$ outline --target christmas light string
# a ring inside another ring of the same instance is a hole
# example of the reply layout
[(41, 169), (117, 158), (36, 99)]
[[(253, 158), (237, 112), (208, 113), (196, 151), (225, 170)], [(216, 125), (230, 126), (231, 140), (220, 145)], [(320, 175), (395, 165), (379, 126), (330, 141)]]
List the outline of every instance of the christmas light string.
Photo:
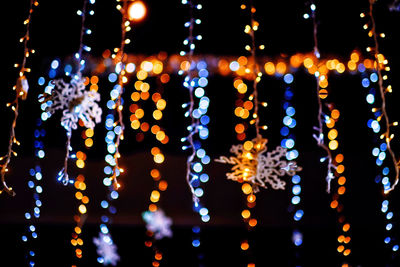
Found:
[(24, 214), (25, 219), (27, 224), (24, 232), (22, 236), (22, 241), (24, 242), (24, 246), (26, 246), (26, 253), (25, 257), (30, 266), (34, 266), (36, 263), (35, 257), (36, 255), (35, 249), (36, 245), (39, 235), (35, 225), (38, 221), (40, 217), (40, 211), (42, 204), (41, 196), (43, 192), (43, 188), (41, 185), (41, 181), (43, 177), (42, 172), (41, 163), (41, 159), (45, 158), (44, 144), (43, 140), (46, 135), (46, 131), (42, 127), (42, 121), (40, 118), (36, 120), (36, 128), (34, 132), (35, 141), (34, 142), (34, 149), (36, 164), (35, 162), (35, 167), (29, 170), (29, 176), (27, 184), (32, 191), (33, 195), (33, 200), (34, 206)]
[[(62, 110), (61, 124), (66, 131), (67, 139), (65, 149), (64, 165), (57, 175), (57, 180), (63, 183), (64, 185), (73, 184), (74, 180), (69, 178), (68, 169), (69, 158), (75, 158), (75, 153), (70, 153), (74, 150), (71, 145), (72, 130), (77, 129), (78, 124), (93, 129), (101, 120), (102, 109), (97, 104), (100, 100), (100, 94), (95, 90), (85, 90), (88, 83), (87, 78), (82, 76), (82, 72), (86, 64), (86, 60), (82, 59), (82, 51), (90, 52), (91, 48), (83, 43), (83, 36), (91, 34), (91, 30), (85, 27), (85, 23), (87, 4), (87, 0), (83, 1), (83, 11), (78, 9), (77, 13), (81, 18), (80, 42), (78, 51), (74, 57), (77, 64), (77, 69), (76, 74), (72, 74), (72, 68), (65, 68), (65, 76), (70, 76), (70, 82), (65, 82), (63, 78), (53, 80), (53, 86), (49, 86), (45, 88), (45, 92), (39, 96), (39, 102), (42, 103), (41, 107), (43, 111), (42, 119), (46, 120), (52, 116), (58, 110)], [(87, 12), (92, 16), (95, 12), (91, 10)], [(90, 0), (90, 4), (94, 4), (95, 0)]]
[(120, 257), (117, 252), (117, 247), (114, 243), (110, 232), (109, 227), (112, 222), (112, 215), (116, 214), (117, 210), (112, 201), (119, 198), (118, 190), (121, 186), (117, 179), (124, 171), (119, 162), (121, 155), (119, 151), (120, 142), (124, 139), (124, 135), (125, 125), (123, 121), (123, 107), (124, 101), (122, 97), (125, 85), (128, 81), (127, 75), (135, 65), (126, 64), (127, 60), (127, 56), (124, 51), (126, 45), (132, 41), (126, 36), (128, 32), (132, 30), (130, 19), (134, 19), (130, 15), (130, 8), (139, 1), (134, 2), (129, 5), (127, 0), (117, 0), (117, 4), (116, 9), (121, 12), (121, 40), (119, 48), (115, 48), (112, 54), (108, 50), (103, 54), (103, 58), (107, 59), (110, 53), (113, 61), (114, 70), (108, 76), (108, 80), (112, 83), (116, 82), (113, 88), (110, 92), (110, 98), (107, 103), (107, 107), (109, 111), (105, 121), (105, 127), (107, 131), (105, 139), (108, 154), (104, 157), (107, 165), (103, 170), (106, 176), (103, 180), (103, 184), (107, 187), (108, 191), (106, 200), (102, 200), (100, 204), (103, 209), (108, 210), (101, 218), (99, 237), (92, 239), (97, 248), (98, 262), (104, 265), (112, 264), (114, 267), (120, 259)]
[[(201, 41), (203, 37), (199, 34), (195, 36), (196, 25), (201, 24), (201, 19), (197, 18), (196, 11), (202, 10), (202, 6), (199, 2), (192, 0), (182, 0), (181, 3), (188, 6), (189, 20), (184, 23), (184, 27), (188, 29), (188, 37), (183, 41), (184, 49), (180, 52), (180, 56), (184, 57), (184, 61), (181, 62), (178, 75), (185, 75), (183, 85), (188, 91), (189, 97), (189, 101), (181, 106), (185, 111), (184, 115), (188, 120), (189, 125), (186, 128), (188, 132), (187, 136), (180, 139), (183, 144), (182, 150), (190, 152), (186, 162), (186, 181), (192, 194), (193, 210), (200, 215), (202, 222), (207, 223), (210, 219), (209, 210), (201, 203), (200, 198), (204, 195), (204, 191), (201, 185), (209, 181), (209, 176), (205, 173), (204, 168), (210, 162), (210, 158), (207, 154), (202, 141), (207, 139), (209, 135), (208, 125), (211, 120), (207, 113), (210, 102), (205, 89), (208, 83), (208, 67), (206, 61), (201, 58), (195, 59), (194, 54), (197, 42)], [(192, 227), (192, 245), (196, 250), (199, 265), (201, 265), (204, 258), (201, 248), (201, 228), (199, 224)]]
[[(234, 78), (234, 86), (237, 90), (239, 94), (239, 98), (236, 102), (235, 115), (245, 120), (250, 117), (249, 125), (254, 129), (256, 138), (244, 141), (246, 137), (245, 129), (251, 128), (245, 123), (240, 123), (235, 126), (237, 137), (244, 144), (233, 145), (230, 151), (234, 156), (227, 157), (222, 155), (216, 162), (224, 163), (233, 165), (232, 172), (227, 173), (227, 178), (242, 183), (242, 191), (246, 198), (247, 208), (242, 211), (241, 215), (248, 228), (248, 235), (254, 228), (258, 222), (254, 217), (251, 211), (256, 205), (256, 198), (255, 194), (262, 188), (267, 188), (267, 184), (276, 190), (285, 188), (285, 182), (279, 178), (285, 175), (294, 176), (296, 172), (301, 170), (294, 161), (286, 161), (287, 149), (279, 146), (274, 150), (267, 152), (266, 140), (260, 132), (261, 129), (265, 130), (268, 128), (266, 125), (260, 126), (259, 107), (267, 107), (267, 102), (259, 102), (258, 95), (258, 84), (261, 80), (263, 74), (256, 55), (257, 49), (262, 50), (266, 47), (263, 45), (256, 46), (255, 33), (259, 29), (259, 24), (255, 19), (255, 14), (256, 10), (251, 1), (248, 5), (242, 4), (241, 9), (250, 15), (250, 24), (246, 25), (244, 31), (250, 38), (250, 44), (245, 45), (245, 50), (250, 53), (249, 59), (244, 56), (239, 57), (238, 61), (232, 62), (228, 65), (232, 70), (239, 73), (241, 69), (245, 77), (243, 77), (251, 83), (252, 91), (248, 94), (248, 85), (240, 78)], [(251, 267), (255, 266), (254, 260), (249, 257), (252, 253), (249, 240), (246, 238), (240, 243), (241, 250), (246, 252), (249, 262), (246, 266)], [(265, 71), (269, 73), (272, 66), (275, 74), (275, 65), (271, 63), (265, 65)], [(246, 101), (242, 100), (247, 92), (248, 98)]]
[[(391, 249), (393, 260), (397, 255), (399, 248), (398, 238), (394, 234), (394, 224), (392, 220), (396, 215), (390, 208), (390, 203), (389, 194), (395, 187), (398, 182), (399, 174), (399, 166), (395, 154), (390, 145), (394, 135), (390, 132), (392, 127), (397, 126), (399, 122), (390, 122), (386, 107), (386, 93), (392, 93), (392, 86), (387, 82), (390, 69), (388, 62), (384, 55), (379, 52), (379, 42), (378, 38), (386, 38), (384, 33), (377, 33), (374, 15), (374, 5), (375, 1), (369, 1), (369, 12), (360, 14), (361, 19), (366, 21), (362, 28), (368, 32), (368, 37), (372, 39), (372, 46), (365, 48), (373, 58), (370, 63), (372, 69), (370, 72), (363, 70), (362, 75), (361, 85), (369, 91), (366, 97), (367, 103), (371, 105), (372, 118), (368, 120), (368, 126), (373, 132), (376, 138), (374, 138), (374, 147), (371, 154), (376, 158), (375, 163), (379, 172), (375, 178), (375, 183), (381, 183), (383, 187), (383, 198), (380, 209), (384, 216), (385, 220), (385, 233), (384, 244)], [(395, 171), (393, 185), (389, 176), (392, 171)], [(381, 101), (379, 107), (376, 100)], [(382, 130), (381, 126), (385, 127)]]
[(112, 108), (116, 111), (117, 117), (113, 125), (114, 131), (116, 135), (114, 143), (115, 149), (115, 153), (113, 153), (113, 169), (112, 174), (110, 178), (114, 185), (115, 189), (117, 189), (121, 186), (118, 183), (117, 177), (125, 170), (119, 166), (119, 160), (121, 156), (119, 150), (120, 141), (124, 139), (124, 134), (125, 126), (123, 120), (123, 102), (122, 95), (124, 91), (124, 84), (128, 82), (126, 75), (126, 65), (125, 67), (126, 56), (124, 52), (125, 45), (130, 43), (132, 41), (126, 37), (126, 33), (131, 30), (131, 24), (128, 18), (128, 0), (117, 0), (117, 4), (118, 3), (122, 1), (122, 5), (118, 4), (116, 8), (120, 11), (122, 16), (121, 23), (121, 40), (120, 47), (114, 49), (114, 53), (110, 56), (115, 60), (115, 71), (117, 75), (116, 85), (113, 89), (110, 94), (112, 103), (113, 102)]
[[(163, 68), (163, 64), (162, 60), (166, 56), (162, 53), (155, 57), (147, 58), (136, 68), (135, 64), (127, 60), (127, 73), (133, 73), (136, 69), (136, 76), (137, 80), (134, 84), (135, 91), (131, 95), (131, 99), (134, 103), (129, 106), (131, 126), (132, 129), (140, 131), (136, 135), (136, 139), (139, 143), (143, 141), (146, 133), (150, 130), (156, 140), (162, 144), (168, 144), (169, 138), (166, 134), (164, 129), (158, 125), (163, 117), (163, 112), (167, 104), (166, 100), (162, 98), (163, 84), (168, 82), (162, 74)], [(168, 183), (162, 177), (160, 170), (156, 166), (149, 172), (155, 184), (155, 186), (150, 195), (150, 202), (148, 210), (142, 213), (142, 217), (146, 224), (147, 231), (146, 232), (147, 239), (145, 245), (153, 250), (154, 256), (152, 262), (152, 266), (160, 266), (163, 254), (157, 245), (157, 241), (166, 237), (171, 237), (173, 232), (169, 229), (173, 221), (166, 216), (162, 210), (157, 204), (160, 201), (161, 193), (167, 189)], [(149, 123), (144, 121), (145, 117), (145, 102), (142, 106), (140, 101), (146, 101), (150, 98), (153, 101), (155, 108), (152, 114), (153, 122), (151, 128)], [(156, 165), (164, 163), (165, 158), (164, 154), (158, 146), (151, 147), (151, 154)], [(150, 93), (153, 91), (149, 80), (151, 76), (155, 76), (157, 87), (156, 92)]]
[[(326, 177), (327, 185), (327, 192), (330, 193), (331, 184), (331, 180), (334, 179), (335, 166), (333, 163), (333, 159), (329, 148), (325, 142), (325, 138), (323, 124), (325, 117), (326, 117), (324, 113), (322, 99), (325, 99), (328, 95), (328, 91), (324, 88), (326, 88), (328, 84), (327, 79), (327, 74), (321, 73), (318, 68), (313, 74), (316, 79), (316, 89), (318, 104), (318, 126), (314, 127), (314, 129), (317, 133), (313, 135), (314, 139), (317, 141), (317, 145), (321, 148), (326, 152), (326, 156), (320, 159), (321, 162), (327, 162), (327, 173)], [(313, 34), (314, 46), (313, 50), (315, 58), (316, 64), (311, 60), (310, 65), (316, 65), (317, 67), (321, 66), (320, 58), (320, 54), (318, 46), (318, 25), (316, 17), (316, 10), (317, 8), (313, 1), (311, 1), (310, 8), (310, 14), (306, 13), (303, 16), (305, 19), (312, 18), (313, 28)], [(320, 85), (324, 84), (324, 86)]]
[[(368, 120), (367, 124), (374, 134), (376, 138), (374, 142), (374, 147), (372, 150), (372, 155), (376, 158), (375, 162), (377, 169), (381, 171), (376, 175), (375, 180), (376, 183), (381, 183), (384, 188), (389, 188), (390, 184), (389, 177), (390, 169), (385, 163), (387, 152), (387, 146), (386, 142), (379, 139), (379, 133), (381, 128), (379, 123), (377, 120), (377, 116), (375, 112), (372, 112), (372, 118)], [(380, 210), (384, 215), (386, 223), (385, 228), (386, 232), (386, 236), (383, 241), (386, 245), (390, 247), (393, 252), (395, 252), (399, 250), (398, 240), (393, 233), (394, 224), (391, 222), (393, 217), (396, 215), (389, 207), (390, 201), (387, 194), (382, 201)], [(377, 94), (374, 84), (376, 85), (378, 78), (376, 71), (370, 72), (364, 71), (361, 84), (364, 88), (368, 89), (368, 93), (366, 97), (367, 103), (374, 107), (375, 101), (375, 97)]]
[[(295, 159), (299, 156), (299, 153), (295, 146), (296, 142), (296, 137), (293, 132), (297, 124), (295, 117), (296, 110), (293, 104), (294, 91), (292, 85), (294, 82), (294, 77), (292, 73), (288, 73), (283, 76), (283, 81), (285, 86), (284, 99), (282, 106), (284, 113), (284, 117), (282, 121), (284, 125), (280, 131), (282, 137), (281, 146), (287, 149), (286, 157), (288, 160)], [(303, 235), (302, 231), (298, 229), (299, 222), (303, 219), (304, 211), (298, 206), (301, 206), (301, 194), (302, 190), (301, 181), (301, 176), (298, 173), (291, 178), (291, 202), (288, 208), (289, 212), (293, 215), (293, 219), (295, 223), (295, 227), (292, 232), (292, 242), (295, 247), (296, 262), (298, 261), (300, 256), (299, 249), (303, 243)]]
[[(135, 103), (130, 106), (130, 110), (133, 114), (131, 116), (131, 127), (134, 129), (139, 129), (144, 133), (150, 129), (150, 124), (146, 122), (140, 123), (140, 119), (144, 117), (144, 111), (140, 110), (139, 102), (141, 98), (144, 102), (151, 97), (155, 107), (152, 113), (153, 121), (151, 128), (151, 132), (154, 136), (156, 140), (162, 144), (168, 144), (169, 138), (166, 134), (164, 129), (157, 124), (162, 122), (163, 114), (167, 104), (166, 100), (162, 98), (163, 84), (169, 81), (162, 79), (163, 62), (157, 58), (163, 58), (165, 56), (161, 54), (156, 58), (153, 58), (143, 61), (136, 75), (138, 79), (135, 83), (136, 92), (132, 93), (131, 98)], [(144, 246), (151, 248), (153, 252), (152, 266), (159, 266), (163, 258), (163, 254), (158, 245), (158, 241), (166, 237), (172, 237), (172, 232), (170, 228), (172, 221), (157, 204), (160, 201), (161, 193), (167, 189), (168, 185), (167, 181), (163, 180), (161, 172), (157, 166), (164, 163), (165, 157), (158, 145), (151, 148), (151, 154), (156, 165), (149, 173), (154, 182), (155, 186), (150, 195), (150, 203), (146, 212), (142, 212), (142, 217), (146, 224), (146, 233), (147, 239)], [(156, 75), (157, 91), (151, 94), (150, 84), (143, 80), (150, 75)], [(137, 141), (142, 141), (145, 134), (137, 135)]]
[(14, 114), (14, 117), (11, 125), (10, 134), (8, 145), (8, 150), (6, 155), (0, 157), (0, 166), (1, 184), (0, 194), (4, 191), (10, 195), (15, 197), (15, 193), (13, 189), (7, 185), (5, 178), (6, 174), (9, 170), (8, 166), (13, 156), (16, 157), (17, 153), (14, 149), (14, 145), (20, 146), (20, 142), (16, 138), (16, 131), (17, 121), (19, 113), (19, 100), (26, 100), (29, 88), (28, 81), (24, 73), (28, 73), (32, 70), (30, 68), (26, 67), (27, 59), (31, 54), (35, 53), (35, 50), (28, 47), (30, 39), (30, 30), (32, 15), (34, 10), (39, 4), (39, 2), (35, 0), (30, 0), (29, 14), (26, 20), (24, 20), (25, 30), (25, 34), (19, 41), (23, 43), (24, 51), (22, 62), (21, 64), (15, 64), (14, 67), (19, 69), (19, 75), (13, 88), (16, 92), (15, 98), (11, 103), (7, 103), (7, 107), (11, 108)]
[[(350, 232), (351, 225), (346, 217), (344, 213), (344, 206), (341, 200), (347, 190), (345, 185), (347, 181), (346, 177), (343, 174), (345, 170), (344, 159), (344, 155), (338, 152), (339, 148), (339, 142), (337, 139), (340, 132), (336, 129), (336, 125), (340, 117), (340, 111), (331, 104), (328, 105), (330, 112), (325, 121), (325, 126), (330, 129), (327, 136), (330, 141), (328, 146), (330, 151), (333, 158), (333, 162), (335, 169), (334, 177), (337, 182), (336, 190), (332, 194), (332, 200), (329, 206), (336, 211), (338, 219), (339, 229), (339, 234), (337, 240), (339, 244), (337, 248), (337, 252), (345, 257), (349, 256), (351, 254), (350, 243), (351, 239)], [(344, 267), (348, 267), (348, 264), (345, 259), (341, 266)]]
[[(181, 63), (181, 70), (177, 73), (185, 76), (183, 86), (189, 90), (189, 101), (181, 106), (186, 111), (184, 116), (190, 118), (190, 124), (187, 128), (188, 132), (187, 136), (182, 138), (181, 142), (189, 144), (181, 147), (184, 150), (190, 150), (190, 154), (187, 159), (186, 165), (186, 180), (192, 194), (193, 206), (194, 210), (199, 213), (203, 222), (208, 222), (210, 218), (207, 208), (203, 207), (200, 203), (200, 198), (204, 192), (200, 184), (208, 181), (208, 175), (203, 172), (203, 166), (209, 163), (209, 158), (206, 154), (205, 149), (201, 147), (201, 140), (207, 139), (209, 132), (207, 126), (209, 122), (209, 118), (206, 114), (210, 101), (206, 94), (204, 87), (208, 85), (207, 75), (208, 77), (207, 65), (204, 60), (195, 61), (193, 58), (195, 47), (195, 42), (202, 39), (201, 35), (194, 36), (194, 31), (195, 25), (201, 24), (201, 20), (194, 17), (195, 10), (202, 10), (202, 4), (196, 4), (192, 1), (183, 0), (181, 4), (189, 6), (190, 16), (189, 21), (184, 24), (189, 31), (189, 36), (184, 40), (183, 44), (188, 47), (188, 51), (181, 51), (180, 56), (186, 56), (186, 60)], [(199, 139), (195, 138), (198, 134)]]
[[(370, 52), (374, 58), (374, 65), (378, 77), (378, 81), (381, 104), (380, 108), (375, 108), (374, 112), (380, 113), (376, 120), (379, 122), (383, 119), (382, 123), (385, 128), (380, 137), (380, 139), (384, 140), (386, 144), (388, 153), (392, 161), (395, 173), (393, 182), (387, 184), (384, 188), (384, 193), (387, 194), (394, 190), (399, 180), (400, 171), (399, 162), (395, 153), (391, 147), (391, 142), (395, 135), (391, 133), (391, 128), (397, 126), (399, 122), (392, 122), (389, 117), (386, 106), (387, 105), (386, 98), (386, 93), (392, 93), (392, 86), (386, 82), (390, 68), (388, 65), (388, 61), (381, 52), (380, 54), (378, 37), (382, 38), (386, 37), (384, 33), (378, 34), (376, 30), (376, 25), (373, 10), (375, 0), (370, 0), (369, 5), (369, 15), (370, 23), (364, 24), (364, 29), (368, 31), (368, 36), (373, 38), (373, 47), (368, 47), (366, 52)], [(366, 15), (363, 12), (362, 17)]]

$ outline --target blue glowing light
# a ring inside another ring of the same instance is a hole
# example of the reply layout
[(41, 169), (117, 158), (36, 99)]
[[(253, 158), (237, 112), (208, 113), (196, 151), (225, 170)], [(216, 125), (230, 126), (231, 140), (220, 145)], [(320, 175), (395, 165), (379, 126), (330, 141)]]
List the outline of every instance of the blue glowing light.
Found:
[(366, 88), (370, 86), (370, 80), (367, 78), (363, 78), (362, 81), (362, 86)]
[(287, 84), (291, 84), (293, 82), (294, 78), (292, 74), (289, 73), (285, 75), (284, 76), (283, 78), (285, 83)]

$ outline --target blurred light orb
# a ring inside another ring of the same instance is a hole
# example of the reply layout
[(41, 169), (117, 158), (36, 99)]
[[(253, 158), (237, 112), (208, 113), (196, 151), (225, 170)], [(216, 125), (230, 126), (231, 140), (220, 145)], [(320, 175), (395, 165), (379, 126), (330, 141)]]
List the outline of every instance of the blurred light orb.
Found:
[(146, 5), (141, 1), (134, 1), (130, 3), (128, 7), (128, 15), (130, 20), (135, 21), (139, 21), (143, 19), (146, 15), (147, 11)]

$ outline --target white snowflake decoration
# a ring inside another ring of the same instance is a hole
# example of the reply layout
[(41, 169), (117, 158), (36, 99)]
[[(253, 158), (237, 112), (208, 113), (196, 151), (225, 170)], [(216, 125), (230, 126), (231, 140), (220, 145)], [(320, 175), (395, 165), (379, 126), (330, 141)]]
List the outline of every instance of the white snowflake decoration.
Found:
[(154, 234), (154, 238), (158, 240), (163, 238), (166, 237), (172, 237), (172, 231), (170, 228), (172, 224), (172, 219), (166, 216), (164, 212), (160, 209), (157, 209), (157, 210), (153, 212), (149, 211), (143, 212), (142, 215), (143, 220), (146, 222), (146, 226), (147, 230), (153, 232)]
[(48, 103), (46, 110), (50, 115), (55, 113), (58, 110), (62, 110), (61, 124), (67, 131), (71, 131), (71, 129), (77, 129), (77, 124), (80, 118), (86, 128), (94, 128), (95, 124), (101, 121), (102, 110), (97, 103), (100, 101), (100, 95), (98, 92), (91, 90), (85, 90), (85, 84), (84, 86), (85, 79), (78, 75), (75, 75), (68, 84), (62, 79), (57, 79), (53, 81), (55, 86), (51, 92), (51, 95), (42, 95), (39, 101)]
[(119, 262), (120, 258), (120, 257), (117, 252), (117, 246), (114, 244), (110, 234), (104, 234), (100, 232), (98, 238), (93, 238), (93, 243), (96, 245), (97, 249), (97, 253), (100, 257), (99, 256), (98, 261), (104, 265), (108, 265), (111, 264), (112, 266), (116, 266), (118, 260)]
[(233, 165), (231, 169), (233, 171), (226, 174), (228, 179), (240, 182), (250, 182), (253, 186), (253, 192), (255, 193), (259, 191), (259, 187), (266, 188), (268, 183), (273, 190), (285, 189), (286, 182), (279, 178), (285, 175), (294, 176), (296, 172), (301, 171), (301, 167), (297, 166), (296, 162), (286, 160), (286, 149), (279, 146), (272, 151), (264, 154), (267, 150), (266, 144), (268, 139), (256, 138), (252, 140), (253, 146), (248, 150), (241, 144), (232, 146), (230, 150), (235, 156), (225, 157), (227, 156), (222, 156), (214, 161)]

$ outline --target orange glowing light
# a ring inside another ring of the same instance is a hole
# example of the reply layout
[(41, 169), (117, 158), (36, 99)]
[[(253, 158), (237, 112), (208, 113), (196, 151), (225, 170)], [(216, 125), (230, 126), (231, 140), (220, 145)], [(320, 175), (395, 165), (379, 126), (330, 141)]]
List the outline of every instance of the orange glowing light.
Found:
[(128, 7), (128, 16), (130, 20), (135, 21), (139, 21), (143, 19), (146, 15), (147, 11), (146, 5), (141, 1), (133, 1)]

